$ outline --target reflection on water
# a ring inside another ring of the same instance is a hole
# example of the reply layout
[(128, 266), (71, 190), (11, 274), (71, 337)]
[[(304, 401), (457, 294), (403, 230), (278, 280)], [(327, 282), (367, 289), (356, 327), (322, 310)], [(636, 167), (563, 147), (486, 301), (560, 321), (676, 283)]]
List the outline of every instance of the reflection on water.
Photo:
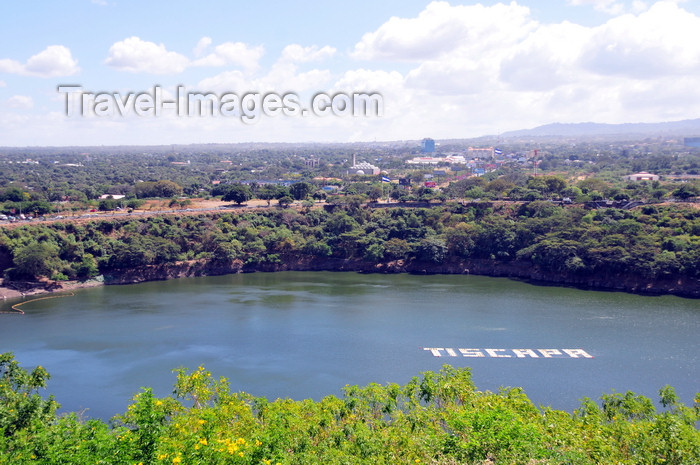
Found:
[[(288, 272), (233, 275), (86, 289), (69, 298), (38, 301), (23, 305), (26, 316), (0, 315), (0, 352), (12, 351), (24, 366), (43, 364), (53, 375), (48, 387), (68, 411), (88, 408), (88, 415), (106, 418), (124, 411), (131, 396), (143, 386), (152, 386), (158, 395), (171, 394), (175, 368), (204, 366), (216, 375), (229, 378), (233, 389), (267, 397), (318, 398), (331, 394), (340, 395), (344, 384), (406, 382), (421, 371), (438, 370), (443, 363), (472, 367), (478, 388), (494, 390), (501, 386), (522, 386), (536, 403), (572, 410), (583, 396), (596, 397), (611, 390), (629, 390), (655, 398), (659, 388), (671, 383), (688, 404), (700, 386), (697, 336), (700, 324), (700, 311), (696, 301), (674, 297), (650, 297), (549, 287), (538, 287), (504, 279), (468, 276), (367, 275), (351, 273), (312, 273)], [(595, 356), (591, 359), (567, 359), (434, 357), (421, 347), (517, 349), (580, 348)]]

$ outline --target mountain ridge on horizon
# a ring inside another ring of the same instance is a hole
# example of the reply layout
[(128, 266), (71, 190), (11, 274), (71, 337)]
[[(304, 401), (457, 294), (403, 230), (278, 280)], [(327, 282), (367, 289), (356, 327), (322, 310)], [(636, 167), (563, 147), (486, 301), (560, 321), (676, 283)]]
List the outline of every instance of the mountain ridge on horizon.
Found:
[(571, 137), (592, 136), (637, 135), (669, 135), (691, 137), (700, 137), (700, 118), (654, 123), (621, 123), (617, 124), (589, 122), (573, 123), (550, 123), (533, 128), (510, 131), (499, 134), (502, 138), (525, 137), (529, 136), (536, 137), (546, 137), (567, 136)]

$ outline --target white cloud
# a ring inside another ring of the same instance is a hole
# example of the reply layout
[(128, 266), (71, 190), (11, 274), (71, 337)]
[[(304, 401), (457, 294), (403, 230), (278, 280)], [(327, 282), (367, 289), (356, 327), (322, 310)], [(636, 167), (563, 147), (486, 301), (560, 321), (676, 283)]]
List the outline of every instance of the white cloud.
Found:
[(34, 103), (32, 98), (28, 96), (20, 95), (14, 95), (7, 100), (7, 104), (10, 108), (21, 109), (29, 109), (33, 108)]
[(157, 44), (153, 42), (145, 41), (135, 36), (133, 36), (122, 41), (117, 42), (110, 47), (108, 57), (105, 61), (105, 63), (117, 69), (134, 73), (142, 72), (156, 74), (175, 74), (180, 73), (185, 70), (189, 61), (187, 57), (178, 53), (167, 50), (163, 44)]
[(624, 3), (626, 13), (616, 15), (600, 26), (590, 27), (568, 22), (542, 24), (531, 17), (530, 11), (514, 2), (489, 6), (456, 6), (435, 2), (413, 19), (392, 18), (372, 32), (365, 34), (355, 48), (352, 56), (358, 59), (417, 63), (403, 75), (403, 79), (394, 83), (406, 96), (386, 99), (387, 114), (397, 105), (400, 113), (391, 123), (405, 127), (419, 127), (453, 137), (459, 133), (475, 135), (531, 126), (554, 121), (573, 122), (590, 120), (615, 123), (636, 120), (658, 121), (667, 118), (693, 118), (700, 112), (700, 91), (692, 83), (700, 71), (700, 18), (682, 8), (677, 1), (661, 0), (649, 6), (643, 2), (587, 2), (600, 9), (606, 8), (610, 13)]
[(594, 29), (591, 39), (583, 53), (583, 65), (590, 70), (602, 74), (613, 73), (639, 78), (649, 78), (678, 73), (700, 72), (700, 18), (682, 9), (675, 2), (663, 1), (655, 4), (647, 11), (636, 16), (630, 14), (617, 17)]
[(201, 57), (206, 49), (212, 44), (212, 39), (209, 37), (205, 36), (200, 39), (197, 44), (194, 50), (193, 51), (195, 57)]
[(235, 65), (248, 70), (254, 70), (258, 68), (259, 62), (264, 53), (264, 46), (256, 46), (252, 47), (242, 42), (225, 42), (215, 47), (214, 52), (191, 63), (191, 66), (204, 66), (219, 67), (229, 65)]
[(625, 4), (616, 0), (568, 0), (568, 3), (575, 6), (587, 5), (591, 5), (595, 10), (603, 12), (608, 14), (615, 15), (622, 14), (625, 10)]
[(514, 2), (508, 5), (500, 4), (489, 7), (480, 4), (465, 6), (451, 6), (445, 2), (432, 2), (415, 18), (399, 18), (393, 17), (374, 32), (365, 34), (356, 46), (352, 55), (358, 59), (387, 59), (407, 61), (420, 61), (440, 58), (454, 53), (475, 57), (481, 53), (491, 51), (506, 44), (515, 43), (536, 25), (529, 17), (529, 9)]
[(0, 80), (0, 88), (5, 87), (6, 87), (7, 84), (4, 81)]
[(282, 52), (281, 60), (285, 61), (301, 63), (304, 62), (317, 61), (332, 57), (337, 51), (334, 47), (326, 46), (320, 48), (316, 46), (303, 47), (298, 44), (292, 44), (285, 47)]
[(557, 24), (542, 25), (513, 47), (509, 51), (499, 64), (499, 78), (511, 88), (517, 90), (525, 90), (542, 91), (580, 79), (581, 75), (578, 66), (583, 47), (589, 42), (592, 33), (589, 28), (566, 22)]
[(67, 47), (60, 45), (51, 45), (44, 50), (28, 59), (24, 64), (18, 61), (10, 59), (0, 59), (0, 72), (4, 72), (28, 76), (34, 76), (47, 78), (73, 75), (79, 72), (78, 62), (72, 56), (70, 51)]
[[(327, 45), (321, 48), (317, 46), (303, 47), (297, 44), (291, 44), (283, 49), (279, 58), (264, 75), (256, 75), (253, 69), (235, 70), (222, 72), (217, 75), (203, 80), (198, 83), (198, 88), (214, 91), (243, 93), (252, 92), (271, 92), (284, 93), (289, 92), (302, 93), (308, 91), (325, 91), (332, 78), (330, 71), (323, 69), (312, 69), (300, 72), (298, 64), (312, 61), (316, 61), (331, 57), (337, 50)], [(227, 54), (222, 53), (212, 54), (202, 60), (201, 67), (205, 64), (216, 65), (221, 63), (228, 54), (230, 61), (234, 56), (240, 60), (245, 57), (247, 52), (250, 57), (245, 63), (257, 66), (258, 60), (262, 54), (262, 47), (250, 48), (244, 44), (238, 43), (235, 48), (231, 47)]]
[(265, 76), (253, 77), (246, 73), (239, 70), (227, 71), (212, 77), (201, 80), (197, 85), (197, 89), (215, 92), (233, 92), (239, 94), (254, 92), (275, 92), (280, 94), (290, 92), (301, 93), (307, 91), (323, 91), (331, 78), (330, 71), (314, 69), (299, 73), (294, 66), (277, 64)]
[[(273, 65), (261, 67), (264, 47), (235, 42), (216, 43), (204, 36), (184, 55), (138, 38), (125, 39), (119, 56), (110, 49), (111, 66), (135, 72), (181, 72), (198, 66), (197, 77), (206, 66), (222, 67), (187, 90), (217, 92), (298, 92), (304, 105), (315, 92), (380, 92), (384, 98), (383, 118), (311, 117), (307, 118), (269, 117), (252, 126), (231, 118), (137, 118), (112, 121), (88, 119), (60, 123), (22, 110), (0, 114), (0, 121), (8, 121), (12, 138), (30, 137), (26, 121), (35, 121), (41, 137), (79, 137), (95, 130), (94, 143), (118, 143), (126, 137), (133, 143), (176, 143), (257, 140), (351, 140), (473, 137), (552, 122), (595, 121), (613, 123), (694, 118), (700, 113), (700, 86), (696, 85), (700, 66), (700, 17), (684, 9), (682, 2), (667, 0), (626, 0), (589, 2), (587, 7), (612, 10), (624, 4), (624, 12), (612, 14), (596, 27), (568, 22), (541, 22), (519, 0), (491, 5), (452, 6), (444, 2), (433, 2), (413, 18), (393, 18), (363, 35), (351, 51), (352, 60), (344, 62), (346, 68), (337, 70), (338, 60), (333, 60), (333, 73), (319, 64), (338, 55), (331, 45), (305, 46), (293, 43), (283, 48)], [(12, 60), (0, 60), (0, 69), (26, 74), (26, 65)]]
[(7, 100), (7, 105), (11, 108), (16, 108), (22, 110), (28, 110), (34, 107), (34, 100), (30, 97), (26, 95), (14, 95)]
[(24, 74), (24, 66), (19, 62), (15, 60), (7, 59), (0, 59), (0, 72), (15, 74)]
[[(165, 45), (143, 40), (138, 37), (134, 36), (115, 43), (111, 46), (105, 63), (117, 69), (135, 73), (168, 74), (177, 74), (183, 72), (189, 67), (205, 66), (218, 67), (229, 65), (235, 65), (251, 71), (258, 67), (258, 62), (264, 53), (264, 48), (260, 46), (252, 47), (240, 42), (227, 42), (217, 45), (212, 53), (193, 61), (184, 55), (166, 49)], [(201, 54), (211, 45), (212, 41), (210, 37), (203, 37), (198, 42), (194, 50), (195, 57)]]

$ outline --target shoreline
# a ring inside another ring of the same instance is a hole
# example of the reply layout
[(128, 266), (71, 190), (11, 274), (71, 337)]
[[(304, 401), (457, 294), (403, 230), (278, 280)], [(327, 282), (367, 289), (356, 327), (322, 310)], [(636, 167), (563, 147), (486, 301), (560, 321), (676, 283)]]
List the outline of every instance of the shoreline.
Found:
[(4, 280), (0, 278), (0, 299), (6, 301), (16, 299), (21, 299), (22, 297), (39, 296), (56, 293), (69, 292), (73, 290), (85, 288), (98, 287), (106, 284), (102, 281), (94, 278), (86, 281), (71, 281), (57, 282), (49, 281), (42, 287), (38, 286), (21, 290), (6, 286)]
[(604, 292), (622, 292), (646, 296), (671, 295), (684, 298), (700, 299), (700, 279), (684, 276), (670, 276), (663, 279), (646, 279), (642, 277), (616, 274), (588, 276), (546, 272), (525, 262), (500, 262), (488, 260), (454, 260), (442, 263), (425, 263), (400, 260), (375, 264), (358, 260), (330, 258), (322, 260), (306, 256), (288, 256), (279, 263), (248, 265), (237, 259), (229, 263), (219, 263), (203, 260), (195, 260), (119, 270), (84, 281), (55, 281), (45, 280), (31, 283), (15, 282), (10, 284), (0, 279), (0, 298), (4, 301), (19, 299), (25, 297), (67, 292), (78, 289), (111, 285), (123, 285), (191, 277), (210, 276), (255, 272), (302, 271), (356, 272), (362, 273), (393, 274), (403, 273), (419, 275), (436, 274), (457, 274), (507, 278), (538, 286), (565, 287)]

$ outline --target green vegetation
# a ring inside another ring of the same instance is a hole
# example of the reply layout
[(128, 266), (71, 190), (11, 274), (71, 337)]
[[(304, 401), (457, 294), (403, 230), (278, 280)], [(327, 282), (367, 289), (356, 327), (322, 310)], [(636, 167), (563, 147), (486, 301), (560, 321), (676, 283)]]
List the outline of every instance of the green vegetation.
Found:
[[(329, 184), (339, 187), (338, 192), (374, 200), (387, 195), (394, 199), (425, 200), (450, 198), (532, 200), (568, 198), (575, 202), (606, 199), (658, 201), (668, 199), (691, 200), (700, 194), (700, 150), (683, 146), (682, 141), (663, 137), (628, 140), (605, 138), (555, 138), (445, 141), (438, 146), (437, 158), (450, 154), (466, 156), (468, 163), (455, 165), (440, 161), (436, 166), (409, 165), (405, 162), (420, 154), (419, 142), (335, 144), (209, 144), (197, 146), (33, 148), (0, 148), (0, 214), (16, 216), (21, 213), (33, 216), (98, 208), (97, 200), (103, 195), (124, 195), (126, 202), (137, 199), (221, 196), (227, 194), (227, 186), (244, 184), (249, 186), (251, 198), (269, 200), (287, 197), (301, 201), (310, 196), (317, 199), (319, 189)], [(411, 178), (411, 190), (393, 183), (385, 186), (379, 176), (348, 175), (354, 156), (377, 165), (392, 179)], [(468, 152), (471, 146), (499, 146), (499, 156), (476, 159)], [(659, 181), (643, 182), (627, 181), (624, 176), (646, 170), (662, 177)], [(423, 187), (427, 176), (438, 184), (434, 189)], [(101, 210), (110, 210), (113, 204), (103, 203)], [(532, 177), (536, 164), (540, 175)]]
[(319, 401), (282, 399), (271, 401), (244, 393), (232, 393), (225, 378), (217, 380), (201, 366), (196, 371), (178, 370), (173, 396), (157, 399), (149, 388), (135, 395), (126, 413), (117, 415), (109, 426), (100, 420), (84, 420), (74, 413), (56, 416), (57, 403), (51, 398), (44, 399), (36, 392), (45, 386), (49, 375), (41, 366), (27, 373), (10, 354), (0, 354), (0, 464), (120, 464), (205, 465), (228, 464), (459, 464), (640, 464), (691, 465), (700, 462), (700, 433), (695, 425), (700, 419), (700, 393), (691, 408), (680, 403), (672, 387), (660, 389), (661, 411), (656, 410), (651, 400), (631, 392), (602, 395), (600, 406), (588, 398), (572, 413), (536, 407), (519, 388), (505, 388), (496, 393), (478, 391), (472, 382), (470, 369), (444, 366), (440, 372), (427, 372), (403, 385), (345, 386), (343, 399), (331, 395)]
[(289, 209), (271, 209), (266, 211), (178, 216), (170, 215), (132, 219), (97, 220), (81, 223), (65, 222), (0, 229), (0, 263), (6, 263), (5, 275), (12, 279), (61, 276), (71, 279), (80, 279), (101, 274), (119, 275), (120, 270), (192, 260), (202, 260), (225, 266), (237, 261), (252, 271), (265, 264), (288, 263), (320, 258), (339, 259), (357, 264), (356, 270), (402, 260), (403, 265), (440, 272), (464, 260), (516, 265), (554, 276), (638, 279), (649, 280), (683, 277), (696, 280), (700, 275), (700, 210), (691, 206), (644, 206), (630, 210), (608, 208), (589, 210), (576, 206), (563, 206), (546, 201), (535, 201), (521, 204), (475, 203), (450, 203), (429, 208), (369, 208), (347, 196), (345, 204), (314, 210), (308, 205), (301, 211)]

